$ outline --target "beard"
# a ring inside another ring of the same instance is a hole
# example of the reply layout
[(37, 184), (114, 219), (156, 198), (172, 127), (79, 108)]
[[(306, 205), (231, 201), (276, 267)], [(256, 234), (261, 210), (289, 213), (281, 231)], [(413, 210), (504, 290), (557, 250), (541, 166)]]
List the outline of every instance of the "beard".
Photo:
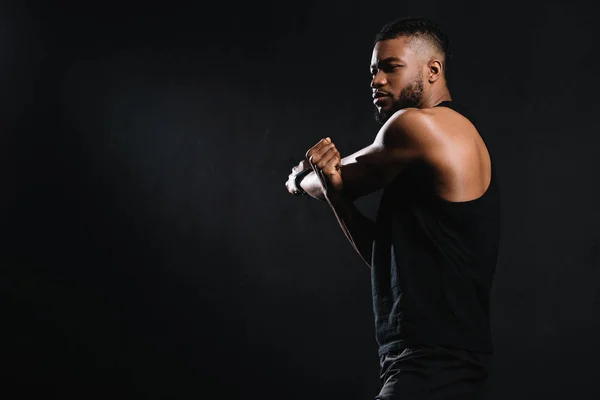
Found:
[(379, 110), (375, 109), (375, 120), (381, 124), (383, 124), (397, 111), (405, 108), (416, 107), (421, 100), (423, 93), (423, 78), (419, 75), (404, 88), (402, 90), (397, 100), (391, 105), (390, 109), (383, 109)]

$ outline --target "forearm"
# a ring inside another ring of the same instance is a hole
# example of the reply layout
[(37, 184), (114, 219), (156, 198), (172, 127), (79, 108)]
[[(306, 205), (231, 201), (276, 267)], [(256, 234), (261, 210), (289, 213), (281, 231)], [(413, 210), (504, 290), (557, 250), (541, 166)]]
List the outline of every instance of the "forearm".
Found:
[(301, 180), (300, 185), (304, 191), (308, 193), (313, 198), (321, 200), (326, 200), (323, 192), (322, 187), (318, 178), (314, 171), (308, 174)]
[[(316, 199), (321, 200), (325, 200), (325, 196), (321, 185), (319, 179), (314, 171), (306, 175), (300, 182), (300, 186), (307, 194)], [(366, 194), (373, 191), (367, 184), (359, 185), (353, 184), (351, 180), (346, 179), (344, 182), (344, 186), (345, 198), (352, 202), (362, 195)]]
[[(364, 173), (359, 172), (352, 164), (348, 166), (342, 166), (345, 198), (351, 201), (353, 201), (360, 197), (374, 192), (380, 188), (381, 183), (376, 177), (370, 176), (367, 177)], [(325, 200), (325, 196), (323, 193), (322, 187), (318, 178), (314, 171), (306, 175), (300, 182), (300, 187), (312, 197), (319, 200)]]
[(328, 196), (326, 199), (335, 215), (342, 230), (353, 247), (361, 257), (366, 264), (371, 268), (371, 254), (375, 231), (375, 223), (361, 213), (352, 201), (342, 194), (332, 196)]

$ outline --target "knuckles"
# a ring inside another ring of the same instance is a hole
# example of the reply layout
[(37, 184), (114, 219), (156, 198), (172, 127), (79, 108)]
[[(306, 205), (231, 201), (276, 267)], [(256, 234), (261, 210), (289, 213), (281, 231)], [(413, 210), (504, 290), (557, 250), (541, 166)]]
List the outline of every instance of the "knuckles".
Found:
[(305, 153), (305, 158), (309, 164), (313, 164), (321, 168), (327, 163), (322, 162), (322, 158), (319, 154), (323, 155), (328, 152), (332, 149), (334, 150), (334, 158), (338, 159), (340, 158), (340, 154), (333, 142), (323, 139)]

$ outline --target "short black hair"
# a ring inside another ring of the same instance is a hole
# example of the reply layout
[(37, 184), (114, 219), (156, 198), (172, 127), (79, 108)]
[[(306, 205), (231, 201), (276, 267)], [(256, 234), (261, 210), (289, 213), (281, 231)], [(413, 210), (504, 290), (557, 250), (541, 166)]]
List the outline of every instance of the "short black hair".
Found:
[(384, 25), (375, 38), (375, 43), (384, 40), (397, 38), (402, 36), (413, 37), (417, 37), (421, 36), (427, 38), (430, 42), (436, 46), (438, 50), (444, 54), (446, 61), (448, 61), (452, 55), (449, 51), (449, 39), (446, 33), (441, 26), (423, 17), (406, 17), (395, 20)]

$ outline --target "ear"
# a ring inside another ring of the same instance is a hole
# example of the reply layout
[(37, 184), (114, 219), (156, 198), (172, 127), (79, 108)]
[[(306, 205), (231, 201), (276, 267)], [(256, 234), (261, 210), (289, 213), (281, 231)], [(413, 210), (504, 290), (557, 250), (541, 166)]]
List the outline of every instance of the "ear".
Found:
[(442, 76), (444, 71), (442, 62), (438, 59), (433, 59), (429, 61), (428, 66), (428, 80), (430, 83), (434, 83), (436, 81)]

